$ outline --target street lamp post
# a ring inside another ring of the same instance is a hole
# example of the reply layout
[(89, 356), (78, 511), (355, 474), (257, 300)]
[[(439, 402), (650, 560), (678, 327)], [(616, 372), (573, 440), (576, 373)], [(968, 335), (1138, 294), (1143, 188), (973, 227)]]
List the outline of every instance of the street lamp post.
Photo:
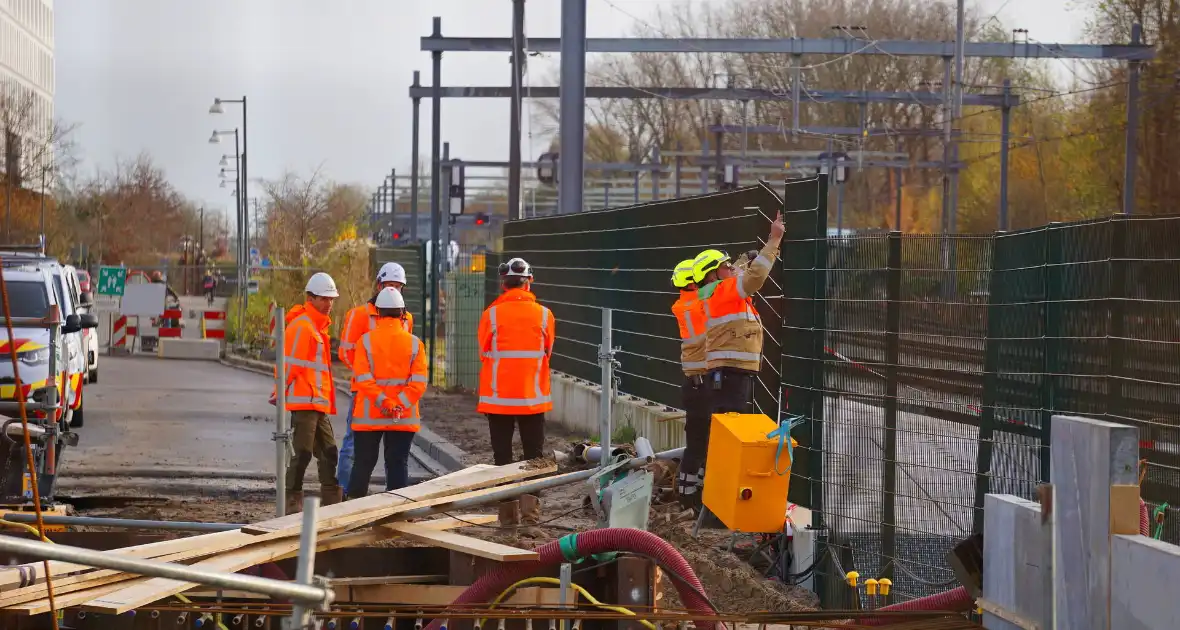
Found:
[[(233, 172), (236, 176), (235, 196), (238, 240), (237, 261), (238, 294), (237, 298), (240, 306), (239, 329), (245, 317), (245, 311), (248, 306), (248, 299), (245, 288), (247, 275), (247, 266), (245, 240), (246, 236), (243, 225), (243, 190), (245, 157), (241, 150), (239, 130), (235, 129), (231, 130), (214, 131), (208, 141), (212, 144), (219, 144), (222, 135), (234, 135), (234, 145), (235, 169), (221, 168), (222, 186), (227, 182), (226, 173)], [(223, 156), (221, 161), (226, 162), (227, 156)]]
[[(209, 109), (210, 114), (224, 114), (224, 104), (242, 104), (241, 150), (238, 154), (239, 160), (239, 213), (243, 213), (246, 205), (241, 200), (248, 196), (247, 188), (249, 179), (247, 162), (248, 148), (248, 133), (247, 96), (243, 95), (240, 99), (224, 99), (216, 97)], [(239, 259), (249, 261), (249, 249), (246, 244), (249, 240), (249, 225), (243, 225), (243, 231), (239, 232), (243, 257)], [(248, 275), (248, 266), (242, 276), (243, 282), (239, 282), (242, 287), (242, 316), (238, 321), (243, 321), (249, 298), (244, 287), (244, 280)], [(244, 214), (239, 214), (239, 220), (245, 223)]]

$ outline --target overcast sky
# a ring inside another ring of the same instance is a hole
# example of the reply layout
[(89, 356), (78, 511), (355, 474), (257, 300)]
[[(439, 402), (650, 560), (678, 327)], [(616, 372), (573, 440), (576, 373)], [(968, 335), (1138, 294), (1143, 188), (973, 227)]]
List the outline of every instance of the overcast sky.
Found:
[[(445, 35), (506, 37), (511, 35), (511, 2), (507, 0), (150, 0), (56, 0), (56, 116), (79, 126), (76, 137), (85, 173), (144, 151), (150, 153), (182, 193), (213, 208), (230, 208), (230, 190), (218, 188), (218, 161), (223, 153), (232, 153), (232, 140), (216, 146), (207, 143), (212, 130), (240, 126), (241, 110), (229, 105), (221, 116), (207, 114), (213, 97), (249, 99), (250, 178), (272, 178), (289, 168), (306, 173), (317, 166), (335, 180), (376, 186), (391, 167), (408, 174), (411, 155), (411, 102), (406, 93), (414, 70), (422, 70), (423, 84), (430, 84), (430, 55), (419, 51), (419, 38), (430, 33), (432, 15), (441, 16)], [(443, 139), (451, 143), (452, 155), (466, 159), (507, 160), (507, 100), (445, 100), (442, 107)], [(1025, 27), (1040, 42), (1081, 41), (1084, 14), (1069, 9), (1078, 0), (981, 0), (987, 15), (999, 9), (1006, 27)], [(592, 37), (628, 36), (636, 20), (678, 0), (588, 0), (588, 34)], [(510, 74), (506, 53), (447, 53), (442, 64), (444, 85), (508, 85)], [(526, 32), (534, 38), (560, 35), (560, 0), (528, 0)], [(423, 101), (420, 153), (428, 155), (430, 134), (429, 101)], [(544, 76), (556, 59), (533, 61), (532, 77)], [(545, 146), (539, 137), (524, 157), (534, 157)]]

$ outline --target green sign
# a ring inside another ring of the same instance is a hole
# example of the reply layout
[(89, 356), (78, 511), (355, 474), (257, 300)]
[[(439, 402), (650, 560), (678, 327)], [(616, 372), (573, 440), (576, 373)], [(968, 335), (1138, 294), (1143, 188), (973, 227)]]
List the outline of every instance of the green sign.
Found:
[(99, 271), (97, 290), (98, 295), (109, 295), (122, 296), (124, 293), (126, 274), (126, 269), (122, 267), (106, 266), (102, 266)]

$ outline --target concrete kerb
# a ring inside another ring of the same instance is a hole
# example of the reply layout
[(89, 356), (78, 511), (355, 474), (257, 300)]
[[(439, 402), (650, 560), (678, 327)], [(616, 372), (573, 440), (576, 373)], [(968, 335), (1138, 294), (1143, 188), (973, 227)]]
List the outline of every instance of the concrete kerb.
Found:
[[(429, 471), (439, 476), (466, 468), (465, 462), (466, 452), (423, 425), (415, 436), (411, 449), (411, 455)], [(274, 365), (268, 363), (227, 353), (220, 363), (227, 366), (273, 376)], [(347, 380), (336, 378), (337, 390), (346, 394), (350, 394)]]

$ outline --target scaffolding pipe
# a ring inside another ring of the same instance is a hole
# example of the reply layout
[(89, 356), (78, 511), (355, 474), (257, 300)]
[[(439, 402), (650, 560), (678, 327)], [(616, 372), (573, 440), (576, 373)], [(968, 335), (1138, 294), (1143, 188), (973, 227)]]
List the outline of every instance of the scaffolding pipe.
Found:
[[(213, 522), (164, 521), (150, 520), (117, 518), (47, 515), (42, 516), (45, 523), (55, 525), (108, 527), (126, 529), (141, 529), (183, 531), (212, 532), (228, 531), (243, 528), (244, 524)], [(11, 512), (0, 515), (0, 519), (16, 522), (36, 523), (36, 515), (26, 512)]]
[(276, 515), (280, 517), (285, 516), (286, 492), (285, 481), (291, 437), (287, 426), (286, 401), (287, 375), (285, 357), (285, 308), (277, 307), (275, 312), (276, 382), (276, 429), (273, 437), (276, 444)]
[(201, 569), (194, 566), (137, 558), (113, 551), (105, 552), (8, 536), (0, 536), (0, 552), (15, 554), (38, 559), (54, 560), (98, 568), (115, 570), (144, 576), (157, 577), (195, 583), (227, 590), (236, 590), (265, 595), (275, 599), (285, 599), (312, 606), (323, 607), (329, 606), (334, 599), (333, 590), (314, 586), (233, 573), (225, 573)]

